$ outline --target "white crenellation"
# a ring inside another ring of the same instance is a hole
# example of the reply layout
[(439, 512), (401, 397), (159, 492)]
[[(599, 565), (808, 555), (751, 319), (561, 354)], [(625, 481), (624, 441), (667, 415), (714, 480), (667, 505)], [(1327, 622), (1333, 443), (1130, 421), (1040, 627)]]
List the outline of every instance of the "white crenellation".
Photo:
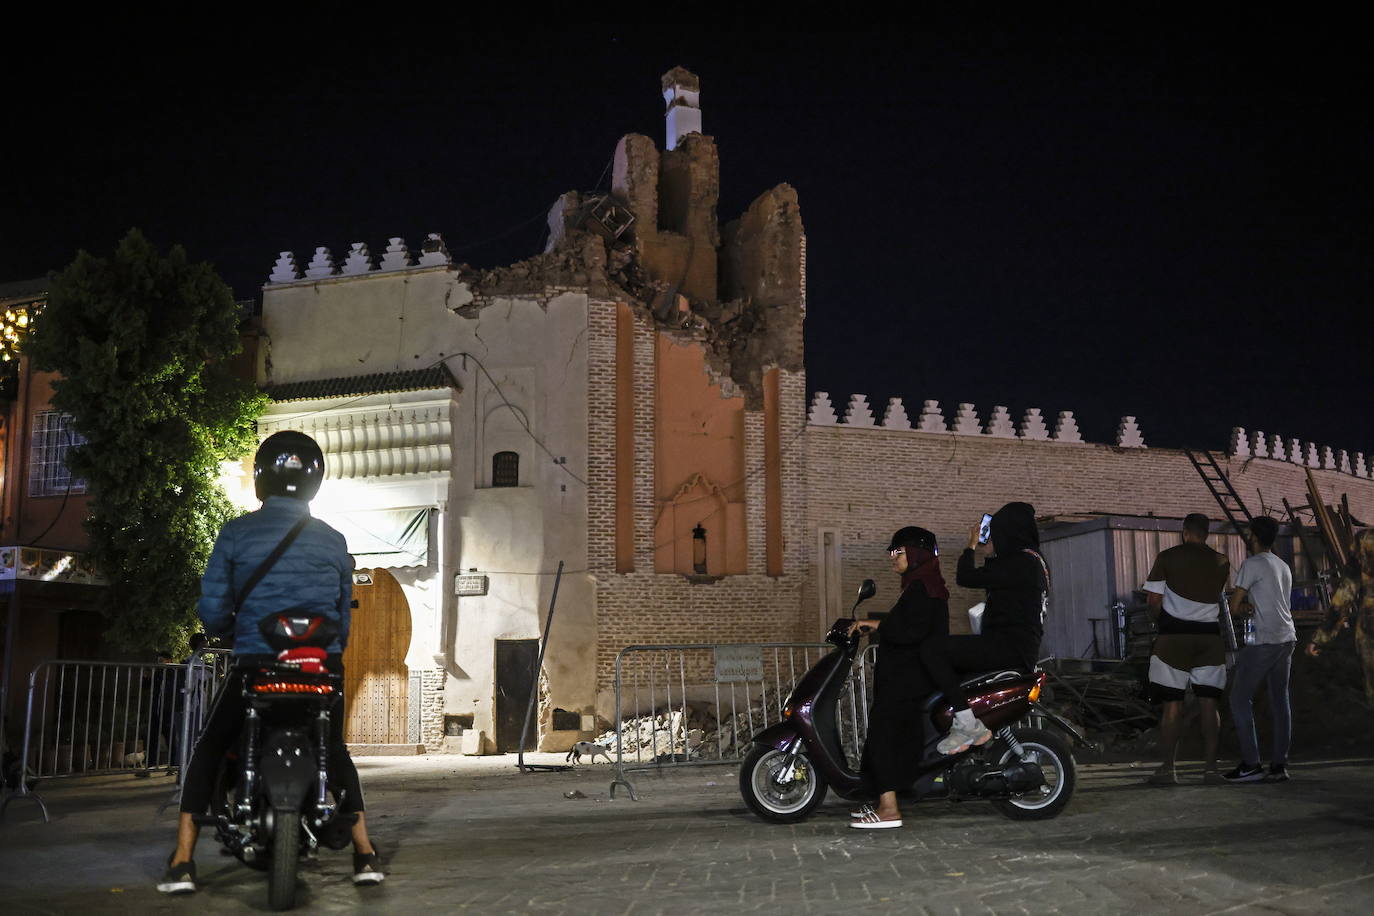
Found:
[(1260, 458), (1269, 458), (1269, 453), (1268, 446), (1266, 441), (1265, 434), (1261, 431), (1256, 430), (1250, 434), (1250, 452), (1252, 456)]
[(1330, 446), (1325, 446), (1321, 448), (1320, 463), (1321, 468), (1331, 470), (1337, 469), (1335, 454), (1333, 450)]
[(333, 260), (329, 247), (320, 246), (315, 249), (315, 253), (307, 267), (305, 273), (306, 279), (322, 279), (338, 274), (338, 269)]
[(342, 266), (340, 272), (344, 275), (359, 275), (371, 272), (374, 268), (374, 263), (367, 246), (364, 242), (353, 242)]
[(1303, 464), (1303, 449), (1301, 441), (1296, 438), (1290, 438), (1288, 448), (1288, 462), (1300, 465)]
[(1146, 445), (1135, 416), (1123, 416), (1117, 430), (1116, 441), (1117, 447), (1128, 448), (1145, 448)]
[(383, 271), (400, 270), (406, 269), (412, 266), (409, 253), (403, 238), (399, 237), (392, 237), (389, 241), (386, 251), (382, 257), (379, 269)]
[(1072, 411), (1060, 411), (1052, 439), (1056, 441), (1074, 443), (1081, 443), (1083, 440)]
[(1339, 451), (1338, 462), (1338, 469), (1341, 473), (1348, 474), (1352, 474), (1352, 465), (1350, 456), (1347, 450), (1343, 449)]
[(448, 266), (451, 262), (451, 258), (440, 233), (429, 233), (426, 240), (422, 245), (422, 253), (419, 259), (418, 266), (424, 267), (435, 266)]
[(811, 425), (832, 426), (837, 424), (837, 418), (827, 392), (817, 391), (814, 396), (808, 415), (808, 423)]
[(1241, 427), (1233, 427), (1230, 440), (1229, 451), (1230, 456), (1238, 458), (1246, 458), (1250, 457), (1249, 443), (1247, 438), (1245, 429)]
[(963, 435), (982, 435), (981, 425), (976, 412), (975, 405), (971, 403), (959, 403), (957, 414), (952, 423), (952, 432)]
[(881, 422), (882, 428), (891, 429), (911, 430), (912, 425), (906, 412), (901, 398), (890, 398)]
[(990, 417), (985, 430), (985, 434), (993, 437), (1004, 438), (1016, 438), (1015, 428), (1011, 419), (1008, 406), (995, 406)]
[(1049, 436), (1040, 408), (1029, 408), (1020, 424), (1020, 437), (1028, 440), (1043, 441), (1048, 440)]
[(947, 431), (942, 413), (937, 400), (925, 400), (917, 429), (926, 432), (943, 432)]
[(289, 251), (281, 251), (269, 278), (269, 283), (290, 283), (300, 279), (301, 275), (294, 257), (294, 253)]
[(1317, 447), (1314, 443), (1308, 442), (1306, 446), (1305, 466), (1312, 468), (1318, 468), (1321, 466)]
[(1366, 478), (1370, 478), (1370, 471), (1366, 463), (1364, 452), (1356, 452), (1354, 461), (1353, 472), (1357, 477)]
[(1277, 433), (1273, 437), (1270, 450), (1270, 458), (1279, 461), (1287, 461), (1287, 453), (1282, 435)]
[(841, 421), (844, 425), (856, 427), (871, 427), (875, 425), (872, 411), (865, 395), (856, 394), (851, 397), (844, 416)]

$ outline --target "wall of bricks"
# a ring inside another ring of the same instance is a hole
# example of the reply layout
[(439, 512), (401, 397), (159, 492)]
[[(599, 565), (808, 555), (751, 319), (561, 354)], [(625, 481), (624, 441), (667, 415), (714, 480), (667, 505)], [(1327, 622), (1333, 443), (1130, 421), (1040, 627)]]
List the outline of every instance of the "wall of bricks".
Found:
[(426, 669), (421, 672), (421, 742), (428, 751), (434, 751), (442, 746), (444, 735), (444, 711), (445, 699), (444, 688), (447, 675), (444, 669)]
[[(1032, 502), (1039, 516), (1079, 513), (1104, 513), (1178, 518), (1195, 511), (1220, 519), (1220, 509), (1184, 453), (1177, 449), (1137, 448), (848, 426), (809, 426), (805, 436), (808, 531), (830, 526), (842, 532), (843, 595), (852, 595), (864, 577), (873, 577), (881, 588), (875, 606), (893, 595), (895, 582), (884, 549), (893, 530), (915, 523), (934, 530), (942, 546), (942, 567), (951, 588), (951, 607), (961, 610), (981, 598), (954, 585), (954, 566), (971, 529), (981, 516), (1014, 499)], [(1295, 506), (1307, 503), (1305, 468), (1287, 462), (1229, 457), (1213, 452), (1252, 514), (1282, 508), (1283, 497)], [(1327, 503), (1336, 503), (1347, 493), (1354, 516), (1374, 520), (1374, 481), (1333, 470), (1312, 470)], [(814, 536), (807, 541), (808, 569), (802, 599), (803, 636), (816, 636), (822, 617), (816, 585)], [(950, 614), (954, 629), (965, 625), (962, 613)]]

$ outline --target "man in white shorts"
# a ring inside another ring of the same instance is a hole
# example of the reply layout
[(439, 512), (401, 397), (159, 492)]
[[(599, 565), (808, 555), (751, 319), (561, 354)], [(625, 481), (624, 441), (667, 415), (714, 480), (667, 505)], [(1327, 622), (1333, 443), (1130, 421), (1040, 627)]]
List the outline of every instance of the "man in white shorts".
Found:
[(1223, 784), (1217, 761), (1220, 726), (1219, 702), (1226, 684), (1225, 644), (1219, 627), (1220, 597), (1230, 575), (1230, 565), (1226, 557), (1206, 546), (1210, 522), (1204, 514), (1192, 513), (1183, 522), (1183, 543), (1158, 554), (1143, 588), (1149, 593), (1149, 609), (1159, 628), (1148, 669), (1151, 701), (1161, 704), (1160, 743), (1162, 763), (1146, 782), (1161, 786), (1176, 785), (1175, 760), (1180, 734), (1184, 696), (1190, 685), (1198, 701), (1204, 744), (1204, 784)]

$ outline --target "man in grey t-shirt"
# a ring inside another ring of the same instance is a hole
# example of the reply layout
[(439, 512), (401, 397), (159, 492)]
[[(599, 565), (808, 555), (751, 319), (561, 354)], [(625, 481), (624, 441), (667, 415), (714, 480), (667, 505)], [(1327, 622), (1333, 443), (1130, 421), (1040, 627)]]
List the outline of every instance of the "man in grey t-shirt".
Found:
[(1232, 598), (1232, 614), (1239, 615), (1249, 610), (1253, 612), (1254, 640), (1240, 649), (1229, 700), (1242, 754), (1240, 765), (1223, 776), (1228, 782), (1253, 782), (1265, 779), (1266, 775), (1259, 762), (1259, 751), (1253, 713), (1253, 697), (1261, 682), (1267, 680), (1272, 716), (1272, 756), (1268, 778), (1272, 781), (1287, 781), (1286, 761), (1291, 738), (1291, 713), (1289, 701), (1289, 676), (1296, 635), (1290, 609), (1292, 575), (1290, 567), (1271, 551), (1278, 532), (1278, 523), (1268, 516), (1253, 520), (1249, 536), (1252, 554), (1239, 569)]

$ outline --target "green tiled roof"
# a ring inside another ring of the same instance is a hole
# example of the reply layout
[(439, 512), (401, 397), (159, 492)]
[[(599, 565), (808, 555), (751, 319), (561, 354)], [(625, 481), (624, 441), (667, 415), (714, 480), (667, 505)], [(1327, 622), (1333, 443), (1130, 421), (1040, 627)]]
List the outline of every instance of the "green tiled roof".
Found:
[(461, 391), (461, 386), (446, 365), (442, 364), (425, 369), (286, 383), (265, 387), (264, 392), (275, 402), (323, 399), (441, 388), (446, 387)]

